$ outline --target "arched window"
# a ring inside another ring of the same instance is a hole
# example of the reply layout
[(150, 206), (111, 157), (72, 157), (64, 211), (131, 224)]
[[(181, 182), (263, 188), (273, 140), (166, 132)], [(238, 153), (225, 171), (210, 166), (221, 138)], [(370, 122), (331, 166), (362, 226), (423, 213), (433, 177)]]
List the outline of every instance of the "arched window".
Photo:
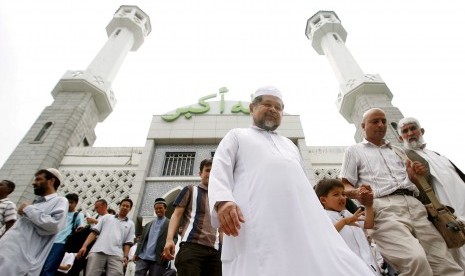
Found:
[(45, 123), (40, 131), (34, 139), (33, 142), (41, 142), (45, 136), (45, 135), (53, 124), (52, 122), (49, 122)]

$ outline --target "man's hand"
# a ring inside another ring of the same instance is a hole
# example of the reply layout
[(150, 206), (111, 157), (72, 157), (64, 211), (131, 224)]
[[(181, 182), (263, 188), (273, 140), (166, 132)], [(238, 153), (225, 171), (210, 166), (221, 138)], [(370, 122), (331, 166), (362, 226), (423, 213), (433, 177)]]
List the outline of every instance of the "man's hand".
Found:
[(373, 204), (374, 195), (370, 185), (364, 184), (362, 184), (359, 189), (360, 198), (359, 201), (362, 205), (371, 207)]
[(25, 208), (31, 204), (29, 203), (23, 203), (18, 207), (17, 212), (20, 215), (24, 215), (24, 208)]
[(361, 184), (360, 187), (357, 188), (347, 189), (347, 187), (345, 192), (348, 198), (355, 199), (360, 202), (364, 201), (363, 200), (362, 197), (366, 196), (368, 194), (372, 193), (372, 189), (370, 185), (366, 184)]
[(163, 252), (161, 256), (162, 259), (171, 260), (175, 259), (174, 258), (175, 250), (175, 244), (173, 240), (167, 240), (165, 244), (165, 246)]
[(412, 182), (418, 186), (419, 184), (417, 177), (417, 175), (419, 176), (423, 176), (427, 174), (428, 170), (428, 167), (418, 161), (413, 161), (407, 160), (406, 165), (407, 169), (407, 173), (409, 178)]
[(411, 168), (415, 174), (420, 175), (425, 175), (428, 171), (428, 170), (427, 166), (418, 161), (413, 161), (412, 163), (409, 159), (407, 162), (407, 166)]
[(218, 205), (217, 212), (218, 217), (220, 224), (220, 228), (226, 235), (239, 236), (239, 229), (241, 228), (240, 224), (245, 222), (244, 217), (239, 207), (236, 203), (229, 201), (223, 202)]
[(87, 249), (86, 247), (82, 247), (78, 252), (76, 255), (76, 259), (79, 259), (83, 257), (86, 253)]
[(88, 224), (97, 224), (98, 222), (98, 220), (92, 217), (87, 217), (86, 220)]

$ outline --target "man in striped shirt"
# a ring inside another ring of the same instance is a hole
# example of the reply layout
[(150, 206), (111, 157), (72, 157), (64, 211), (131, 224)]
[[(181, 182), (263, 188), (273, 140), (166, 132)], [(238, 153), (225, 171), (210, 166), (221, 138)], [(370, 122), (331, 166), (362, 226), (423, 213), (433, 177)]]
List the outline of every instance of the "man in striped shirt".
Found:
[(8, 199), (8, 195), (12, 193), (15, 189), (15, 185), (12, 181), (6, 180), (2, 180), (0, 183), (0, 237), (16, 222), (17, 216), (16, 206), (13, 202)]
[(220, 239), (220, 235), (218, 229), (212, 226), (208, 199), (208, 184), (212, 163), (212, 159), (206, 159), (201, 162), (199, 175), (201, 179), (201, 183), (197, 186), (188, 185), (180, 193), (174, 202), (175, 210), (170, 220), (166, 242), (164, 250), (164, 258), (170, 260), (174, 259), (175, 249), (174, 236), (179, 228), (179, 224), (182, 219), (182, 229), (180, 248), (175, 260), (175, 264), (179, 276), (199, 276), (209, 275), (214, 276), (221, 275), (221, 264), (219, 247)]

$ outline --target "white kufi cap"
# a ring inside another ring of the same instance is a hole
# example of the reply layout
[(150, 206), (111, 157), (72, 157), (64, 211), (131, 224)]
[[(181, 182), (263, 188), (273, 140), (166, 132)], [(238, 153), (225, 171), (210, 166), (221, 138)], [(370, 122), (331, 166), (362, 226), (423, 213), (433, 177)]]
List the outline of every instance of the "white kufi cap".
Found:
[(274, 96), (278, 98), (282, 101), (282, 95), (280, 91), (276, 88), (272, 86), (263, 86), (265, 87), (261, 87), (255, 92), (254, 97), (255, 98), (259, 96), (270, 95), (270, 96)]
[(46, 169), (46, 170), (51, 173), (61, 182), (62, 182), (62, 176), (61, 174), (57, 169), (53, 168), (50, 168)]

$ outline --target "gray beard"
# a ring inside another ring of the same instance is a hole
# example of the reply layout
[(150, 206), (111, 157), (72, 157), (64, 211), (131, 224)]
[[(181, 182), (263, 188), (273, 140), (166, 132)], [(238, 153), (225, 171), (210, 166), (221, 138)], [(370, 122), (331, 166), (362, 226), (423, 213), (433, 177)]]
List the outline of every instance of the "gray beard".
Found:
[(420, 136), (417, 141), (408, 142), (407, 140), (404, 140), (404, 147), (408, 149), (415, 150), (421, 149), (425, 143), (424, 140), (423, 136)]
[(269, 120), (265, 120), (258, 123), (257, 126), (265, 130), (270, 131), (274, 131), (280, 125), (278, 125), (273, 121)]

